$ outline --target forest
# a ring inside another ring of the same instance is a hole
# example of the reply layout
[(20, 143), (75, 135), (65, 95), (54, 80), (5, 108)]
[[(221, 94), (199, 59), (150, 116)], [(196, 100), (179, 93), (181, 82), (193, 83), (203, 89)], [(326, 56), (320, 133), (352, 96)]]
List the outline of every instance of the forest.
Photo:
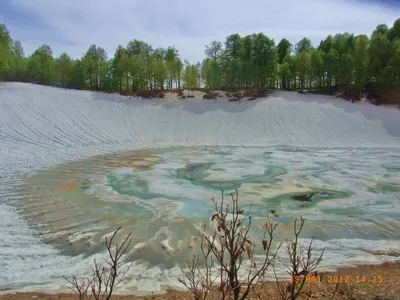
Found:
[(55, 58), (50, 45), (42, 45), (29, 56), (25, 56), (21, 41), (13, 40), (5, 24), (0, 24), (0, 81), (19, 81), (67, 88), (132, 94), (139, 91), (206, 88), (211, 90), (266, 89), (310, 90), (325, 93), (342, 89), (352, 92), (358, 98), (365, 93), (378, 99), (376, 104), (389, 103), (400, 103), (400, 17), (391, 28), (384, 24), (378, 25), (371, 35), (343, 33), (328, 36), (315, 47), (309, 39), (305, 37), (293, 46), (287, 39), (283, 39), (276, 44), (274, 40), (262, 33), (243, 36), (236, 34), (229, 35), (224, 41), (211, 41), (205, 48), (205, 57), (202, 61), (194, 64), (181, 60), (178, 49), (173, 46), (166, 48), (154, 48), (146, 42), (135, 39), (129, 42), (126, 47), (119, 45), (113, 56), (109, 57), (104, 48), (92, 44), (80, 59), (71, 58), (66, 52)]

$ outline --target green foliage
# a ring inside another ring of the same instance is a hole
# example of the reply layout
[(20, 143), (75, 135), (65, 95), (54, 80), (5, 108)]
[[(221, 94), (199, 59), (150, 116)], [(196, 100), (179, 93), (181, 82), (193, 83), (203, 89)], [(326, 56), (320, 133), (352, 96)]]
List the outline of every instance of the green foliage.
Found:
[(278, 61), (280, 65), (281, 63), (282, 65), (283, 61), (288, 54), (289, 56), (291, 52), (292, 44), (285, 38), (281, 40), (277, 46), (278, 56)]
[(302, 89), (306, 87), (306, 80), (310, 77), (311, 73), (311, 55), (309, 50), (304, 50), (297, 55), (296, 60), (296, 69), (298, 73), (298, 77), (300, 82), (300, 88), (303, 88)]
[(28, 80), (35, 83), (47, 85), (54, 84), (54, 76), (53, 67), (54, 61), (53, 54), (51, 48), (47, 45), (41, 45), (28, 59), (27, 74)]
[(296, 45), (295, 50), (296, 54), (299, 54), (303, 52), (310, 51), (313, 47), (310, 39), (306, 38), (301, 39)]
[(0, 54), (1, 52), (0, 59), (0, 80), (6, 79), (4, 80), (10, 79), (10, 75), (12, 67), (12, 41), (8, 31), (4, 24), (0, 24)]
[(213, 41), (208, 45), (206, 46), (205, 53), (208, 58), (211, 58), (215, 60), (218, 58), (222, 51), (222, 46), (221, 42), (217, 41)]
[(206, 58), (199, 64), (183, 63), (176, 47), (159, 48), (155, 49), (144, 41), (132, 40), (125, 46), (118, 46), (111, 60), (104, 49), (92, 44), (82, 58), (74, 60), (64, 52), (55, 59), (50, 47), (46, 45), (41, 46), (28, 57), (25, 56), (20, 42), (12, 40), (5, 25), (0, 25), (0, 80), (26, 81), (69, 88), (125, 92), (187, 88), (192, 90), (201, 87), (213, 89), (233, 89), (247, 88), (254, 89), (277, 88), (287, 89), (308, 88), (328, 88), (336, 86), (356, 89), (360, 91), (366, 86), (372, 85), (381, 91), (397, 89), (400, 85), (400, 18), (390, 28), (384, 24), (378, 25), (370, 37), (364, 34), (356, 36), (349, 33), (330, 35), (319, 43), (318, 48), (314, 48), (309, 38), (303, 38), (294, 47), (287, 39), (283, 39), (276, 45), (274, 40), (262, 33), (248, 35), (243, 37), (236, 33), (228, 36), (224, 42), (213, 41), (205, 47)]
[(185, 62), (186, 64), (183, 76), (183, 80), (184, 82), (183, 87), (186, 89), (192, 90), (200, 86), (200, 71), (198, 67), (198, 66), (190, 64), (187, 62)]
[(69, 85), (71, 78), (73, 70), (73, 62), (71, 58), (65, 53), (62, 53), (59, 57), (55, 59), (54, 64), (54, 78), (56, 82), (56, 86), (57, 85), (64, 88), (69, 87)]
[(12, 60), (13, 62), (12, 67), (11, 80), (22, 81), (26, 80), (27, 65), (27, 61), (25, 57), (23, 48), (20, 42), (16, 40), (12, 42), (12, 48), (11, 46), (12, 54)]
[(356, 40), (354, 54), (354, 76), (355, 76), (354, 80), (356, 87), (361, 88), (367, 81), (367, 73), (369, 61), (368, 49), (369, 41), (368, 37), (365, 35), (360, 35), (356, 37)]

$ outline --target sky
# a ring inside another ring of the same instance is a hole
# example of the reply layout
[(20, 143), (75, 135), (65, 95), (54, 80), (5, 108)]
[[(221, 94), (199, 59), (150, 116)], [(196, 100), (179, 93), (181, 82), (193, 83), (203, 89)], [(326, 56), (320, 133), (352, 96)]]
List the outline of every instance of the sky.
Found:
[(92, 44), (103, 47), (111, 58), (119, 44), (125, 46), (133, 39), (143, 40), (155, 47), (175, 46), (179, 51), (181, 58), (194, 63), (203, 60), (205, 46), (213, 40), (224, 41), (229, 34), (238, 33), (242, 36), (261, 32), (278, 42), (283, 36), (294, 44), (304, 37), (308, 37), (316, 45), (329, 34), (348, 32), (358, 34), (363, 33), (370, 34), (378, 24), (384, 23), (391, 26), (396, 19), (400, 17), (400, 0), (245, 0), (0, 0), (0, 22), (6, 25), (13, 39), (21, 41), (27, 56), (43, 43), (49, 45), (56, 57), (64, 52), (75, 58), (81, 57)]

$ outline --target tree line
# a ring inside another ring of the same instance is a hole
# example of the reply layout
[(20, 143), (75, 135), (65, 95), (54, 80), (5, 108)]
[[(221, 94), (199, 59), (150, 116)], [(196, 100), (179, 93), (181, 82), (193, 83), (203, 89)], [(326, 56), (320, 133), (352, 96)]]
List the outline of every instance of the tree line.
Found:
[(5, 25), (0, 25), (0, 81), (21, 81), (68, 88), (115, 92), (129, 92), (152, 90), (177, 89), (185, 88), (192, 89), (203, 87), (211, 89), (227, 89), (232, 90), (242, 88), (267, 89), (325, 89), (337, 86), (359, 90), (371, 86), (380, 91), (394, 90), (400, 86), (400, 18), (390, 28), (384, 24), (378, 25), (371, 35), (343, 33), (332, 35), (321, 41), (318, 47), (314, 47), (309, 38), (304, 38), (294, 45), (284, 38), (278, 44), (263, 33), (254, 34), (243, 37), (238, 34), (229, 35), (224, 42), (212, 41), (205, 49), (205, 59), (201, 62), (194, 64), (182, 60), (176, 47), (154, 48), (144, 41), (134, 40), (129, 42), (126, 47), (118, 46), (113, 56), (109, 57), (104, 49), (96, 45), (92, 45), (80, 59), (73, 59), (66, 52), (55, 58), (49, 45), (42, 45), (29, 56), (25, 56), (23, 48), (20, 42), (12, 39)]

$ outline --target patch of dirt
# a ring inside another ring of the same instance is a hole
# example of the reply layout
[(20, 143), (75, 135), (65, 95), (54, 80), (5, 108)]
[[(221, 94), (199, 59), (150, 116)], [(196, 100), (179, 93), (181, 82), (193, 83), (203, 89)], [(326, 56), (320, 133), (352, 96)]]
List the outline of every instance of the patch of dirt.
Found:
[(216, 98), (220, 95), (218, 94), (220, 93), (212, 91), (208, 91), (207, 93), (203, 95), (203, 99), (207, 99), (209, 100), (214, 99), (218, 99)]
[(143, 90), (145, 91), (129, 92), (121, 91), (119, 94), (122, 96), (136, 97), (140, 97), (144, 99), (155, 98), (164, 98), (165, 95), (164, 91), (156, 90)]
[(334, 96), (353, 102), (365, 101), (367, 98), (373, 105), (383, 105), (400, 108), (400, 90), (383, 91), (379, 91), (375, 89), (370, 86), (367, 86), (361, 91), (354, 88), (343, 88), (334, 86), (330, 88), (310, 89), (298, 90), (299, 93), (306, 94), (308, 93), (313, 94), (318, 94)]
[(392, 105), (396, 106), (400, 108), (400, 91), (387, 91), (389, 92), (385, 92), (378, 94), (376, 98), (373, 102), (374, 104), (379, 105)]

